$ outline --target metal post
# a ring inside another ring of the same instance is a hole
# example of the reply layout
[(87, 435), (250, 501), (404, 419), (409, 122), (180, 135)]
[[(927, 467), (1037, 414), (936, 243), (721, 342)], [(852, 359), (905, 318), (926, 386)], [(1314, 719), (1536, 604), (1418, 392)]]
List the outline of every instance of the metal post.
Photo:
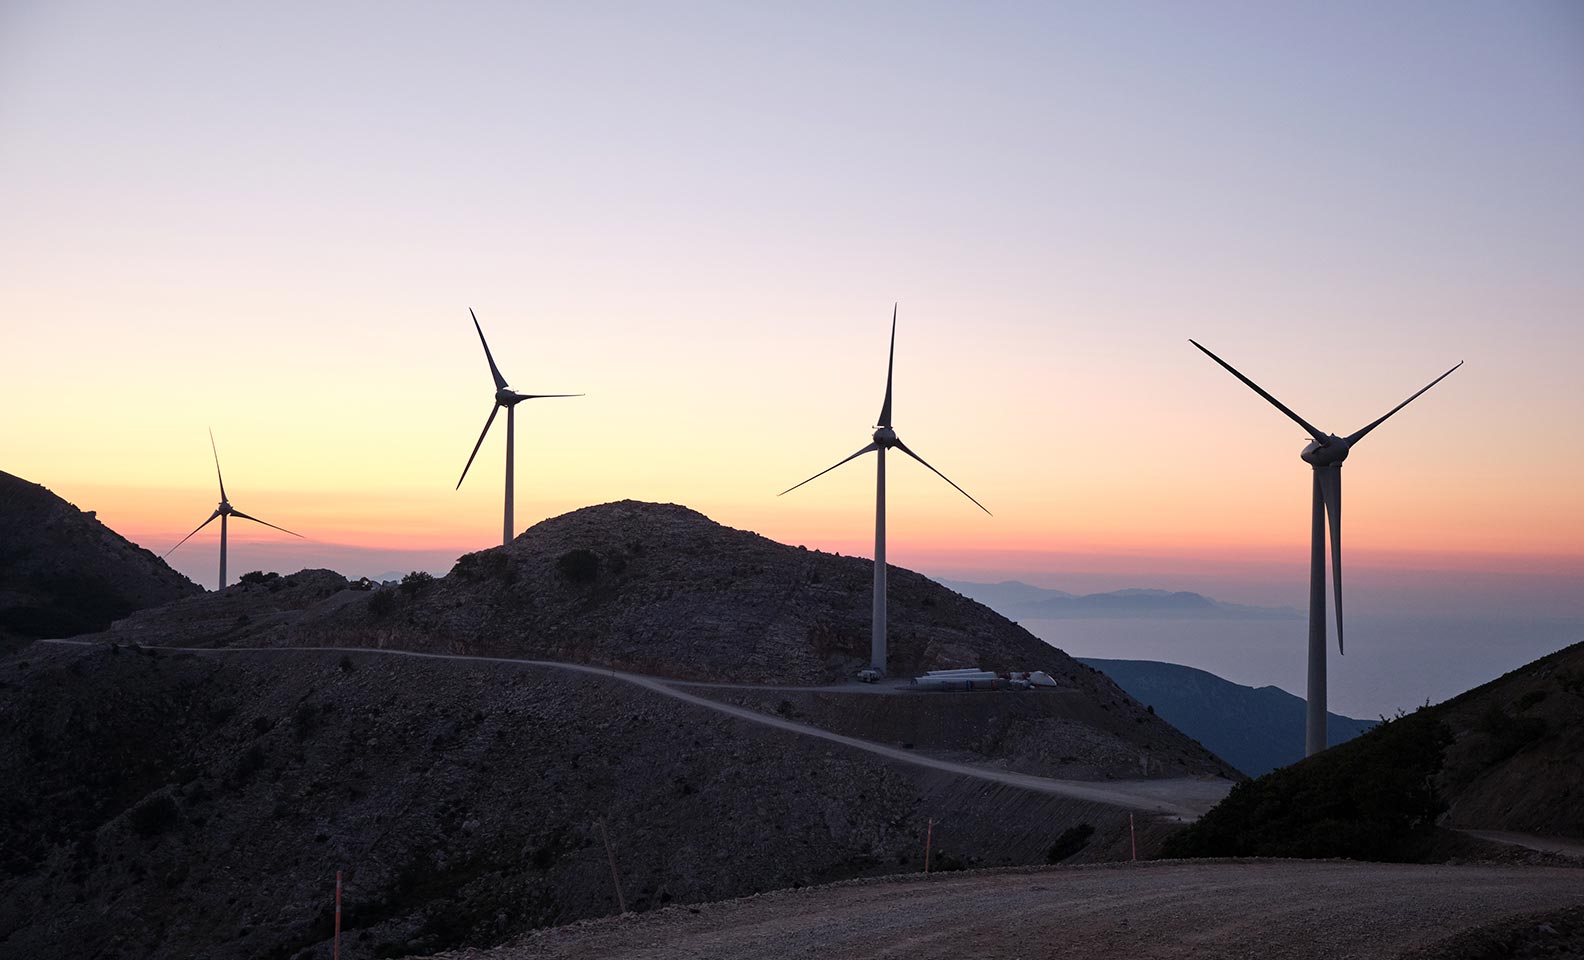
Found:
[(605, 822), (602, 818), (598, 823), (607, 854), (610, 869), (620, 911), (623, 915), (627, 912), (624, 897), (619, 879), (616, 862), (606, 828)]
[(1136, 862), (1137, 858), (1136, 831), (1134, 814), (1129, 813), (1130, 829), (1130, 837), (1132, 852), (1132, 861)]
[(930, 864), (932, 840), (933, 822), (933, 818), (927, 821), (927, 827), (926, 850), (924, 868), (925, 875), (930, 872)]

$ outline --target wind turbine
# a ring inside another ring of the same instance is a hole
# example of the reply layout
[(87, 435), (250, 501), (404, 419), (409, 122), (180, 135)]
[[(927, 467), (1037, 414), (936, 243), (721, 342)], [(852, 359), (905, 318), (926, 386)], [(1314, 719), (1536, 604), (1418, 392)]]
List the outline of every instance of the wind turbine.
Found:
[(226, 588), (227, 551), (227, 522), (230, 516), (253, 521), (300, 538), (300, 535), (237, 510), (229, 503), (224, 486), (212, 431), (210, 430), (211, 445), (215, 460), (221, 498), (217, 507), (207, 519), (169, 550), (163, 557), (167, 557), (194, 535), (218, 517), (221, 522), (219, 572), (219, 590)]
[(1326, 652), (1325, 531), (1329, 515), (1333, 586), (1335, 598), (1339, 655), (1343, 654), (1343, 627), (1340, 544), (1341, 520), (1341, 491), (1340, 468), (1354, 446), (1379, 425), (1461, 366), (1460, 362), (1382, 416), (1347, 437), (1323, 433), (1205, 347), (1190, 339), (1192, 344), (1308, 432), (1313, 439), (1299, 455), (1314, 468), (1312, 515), (1306, 735), (1306, 756), (1326, 749), (1327, 656)]
[(535, 395), (518, 393), (509, 388), (506, 380), (500, 372), (493, 358), (476, 317), (470, 307), (470, 313), (481, 341), (496, 389), (494, 404), (478, 440), (465, 466), (456, 488), (459, 489), (499, 410), (503, 407), (507, 410), (507, 431), (505, 473), (505, 497), (503, 531), (503, 545), (509, 545), (513, 538), (514, 520), (514, 409), (519, 402), (532, 399), (576, 397), (584, 394), (564, 395)]
[(901, 441), (892, 426), (892, 383), (896, 321), (896, 308), (894, 304), (886, 387), (883, 403), (871, 443), (845, 459), (777, 495), (784, 495), (858, 457), (872, 451), (877, 454), (877, 481), (874, 572), (872, 609), (871, 668), (883, 675), (886, 668), (886, 500), (885, 454), (887, 450), (893, 447), (922, 464), (965, 496), (988, 515), (989, 511), (963, 489), (921, 458)]

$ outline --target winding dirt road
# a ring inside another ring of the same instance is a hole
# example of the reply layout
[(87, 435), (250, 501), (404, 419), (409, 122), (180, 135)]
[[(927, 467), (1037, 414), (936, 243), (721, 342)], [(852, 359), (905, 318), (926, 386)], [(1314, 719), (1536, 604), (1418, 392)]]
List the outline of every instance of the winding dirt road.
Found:
[(1246, 861), (1120, 864), (885, 879), (769, 893), (755, 897), (550, 928), (500, 948), (441, 954), (469, 960), (597, 960), (863, 958), (905, 957), (909, 960), (1035, 960), (1039, 958), (1195, 958), (1291, 958), (1297, 960), (1392, 958), (1407, 950), (1510, 915), (1584, 903), (1584, 872), (1574, 869), (1395, 865), (1324, 861)]
[[(1183, 822), (1194, 820), (1225, 796), (1233, 784), (1220, 778), (1184, 778), (1126, 781), (1080, 781), (1049, 778), (934, 758), (911, 751), (856, 738), (700, 696), (679, 688), (683, 683), (582, 664), (511, 658), (430, 653), (390, 649), (333, 646), (193, 648), (160, 646), (150, 648), (170, 652), (225, 656), (306, 653), (335, 653), (359, 656), (388, 656), (470, 663), (483, 663), (565, 670), (618, 679), (671, 698), (747, 721), (833, 742), (903, 763), (1023, 788), (1041, 793), (1059, 795), (1155, 814)], [(95, 646), (97, 642), (53, 639), (39, 642), (70, 646)], [(775, 690), (773, 685), (757, 689)]]

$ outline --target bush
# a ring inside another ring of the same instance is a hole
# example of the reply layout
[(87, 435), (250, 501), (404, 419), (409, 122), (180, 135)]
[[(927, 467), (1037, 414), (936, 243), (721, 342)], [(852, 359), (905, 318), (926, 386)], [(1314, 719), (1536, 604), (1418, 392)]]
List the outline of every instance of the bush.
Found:
[(503, 550), (493, 548), (488, 550), (467, 554), (459, 558), (453, 569), (462, 579), (472, 582), (488, 579), (494, 579), (507, 584), (515, 583), (517, 576), (517, 570), (510, 558)]
[(393, 591), (383, 589), (374, 592), (369, 601), (368, 607), (371, 614), (377, 617), (382, 617), (389, 614), (395, 608), (396, 600)]
[(1064, 831), (1047, 851), (1047, 863), (1056, 864), (1072, 856), (1082, 850), (1095, 832), (1095, 828), (1086, 822)]
[(400, 583), (400, 588), (404, 595), (415, 596), (434, 581), (434, 577), (427, 572), (415, 570), (403, 577)]
[(180, 818), (180, 812), (174, 800), (167, 794), (160, 794), (144, 801), (132, 809), (129, 819), (133, 828), (141, 837), (152, 837), (163, 832), (176, 824)]
[(569, 581), (576, 584), (588, 584), (597, 580), (600, 570), (600, 560), (598, 555), (588, 549), (578, 548), (567, 552), (558, 559), (556, 566), (559, 573)]
[(1410, 858), (1446, 807), (1434, 788), (1434, 777), (1442, 767), (1444, 749), (1452, 740), (1451, 730), (1430, 711), (1423, 709), (1385, 722), (1352, 741), (1234, 787), (1230, 794), (1196, 823), (1167, 839), (1162, 852), (1165, 857), (1263, 856), (1397, 861)]
[(280, 575), (275, 572), (265, 573), (261, 571), (251, 571), (240, 576), (238, 582), (240, 583), (254, 585), (263, 585), (279, 579)]

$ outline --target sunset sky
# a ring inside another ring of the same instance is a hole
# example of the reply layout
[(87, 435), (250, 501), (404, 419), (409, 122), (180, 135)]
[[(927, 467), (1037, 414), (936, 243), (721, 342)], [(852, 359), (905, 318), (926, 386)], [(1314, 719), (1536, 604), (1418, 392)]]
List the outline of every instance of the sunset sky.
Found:
[[(352, 575), (424, 567), (443, 571), (458, 554), (499, 543), (504, 432), (498, 422), (460, 492), (453, 489), (494, 393), (467, 310), (475, 308), (505, 375), (519, 391), (588, 394), (518, 408), (517, 525), (623, 497), (676, 503), (786, 542), (870, 555), (874, 477), (871, 456), (778, 499), (776, 493), (865, 445), (881, 401), (891, 303), (899, 301), (895, 420), (901, 438), (995, 513), (989, 518), (915, 463), (890, 460), (890, 561), (940, 575), (1019, 578), (1068, 589), (1187, 588), (1246, 603), (1303, 603), (1310, 485), (1302, 431), (1188, 345), (1194, 336), (1324, 430), (1351, 433), (1462, 359), (1465, 366), (1362, 442), (1345, 467), (1345, 557), (1364, 608), (1487, 602), (1546, 616), (1584, 618), (1584, 6), (1575, 3), (659, 4), (124, 3), (16, 0), (0, 9), (0, 468), (44, 485), (159, 553), (207, 516), (218, 500), (206, 429), (213, 427), (233, 505), (309, 539), (233, 524), (231, 572), (328, 564)], [(212, 587), (218, 523), (172, 555), (176, 567)]]

